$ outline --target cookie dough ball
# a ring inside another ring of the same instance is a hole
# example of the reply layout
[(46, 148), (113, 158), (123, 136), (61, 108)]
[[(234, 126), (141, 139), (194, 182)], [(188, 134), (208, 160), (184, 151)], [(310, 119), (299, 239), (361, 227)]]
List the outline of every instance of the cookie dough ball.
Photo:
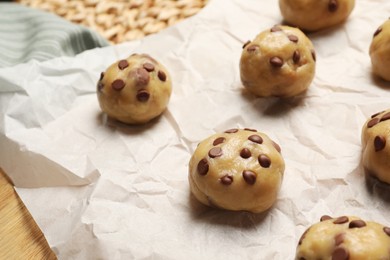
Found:
[(363, 149), (362, 158), (362, 163), (367, 173), (383, 182), (390, 184), (390, 109), (373, 115), (367, 121), (364, 125), (362, 131), (362, 145)]
[(368, 222), (352, 216), (344, 216), (336, 218), (332, 218), (328, 216), (323, 216), (320, 222), (313, 225), (305, 231), (299, 241), (296, 254), (296, 260), (318, 260), (316, 259), (349, 260), (384, 259), (390, 259), (390, 228), (374, 222)]
[(255, 130), (251, 129), (231, 129), (224, 132), (213, 135), (209, 137), (200, 143), (192, 156), (189, 165), (189, 181), (191, 190), (194, 196), (203, 204), (236, 211), (243, 210), (257, 213), (262, 212), (270, 208), (275, 201), (281, 184), (285, 167), (283, 159), (280, 152), (280, 147), (266, 135)]
[(373, 73), (390, 82), (390, 20), (388, 20), (376, 30), (370, 47), (369, 52), (371, 59)]
[(305, 31), (315, 31), (333, 26), (341, 23), (346, 20), (354, 8), (355, 0), (279, 0), (279, 5), (281, 13), (287, 23), (296, 26)]
[(247, 42), (243, 47), (240, 63), (240, 70), (241, 80), (244, 86), (253, 94), (262, 97), (274, 96), (285, 97), (295, 96), (305, 91), (309, 86), (314, 78), (316, 58), (313, 45), (309, 39), (299, 29), (286, 26), (275, 26), (272, 28), (262, 32), (251, 42)]
[(99, 103), (101, 108), (108, 116), (116, 119), (122, 122), (132, 124), (140, 124), (145, 123), (158, 116), (166, 109), (171, 93), (171, 79), (168, 72), (164, 66), (148, 55), (144, 54), (134, 54), (127, 58), (114, 63), (103, 73), (102, 73), (97, 85), (97, 91)]

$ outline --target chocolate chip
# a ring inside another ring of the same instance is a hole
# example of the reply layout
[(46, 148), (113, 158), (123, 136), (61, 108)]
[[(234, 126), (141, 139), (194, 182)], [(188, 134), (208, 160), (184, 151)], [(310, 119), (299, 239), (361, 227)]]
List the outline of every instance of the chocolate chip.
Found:
[(247, 183), (251, 185), (253, 185), (256, 181), (256, 179), (257, 177), (255, 172), (248, 170), (244, 170), (242, 174), (245, 181)]
[(349, 223), (349, 228), (361, 228), (366, 226), (366, 223), (362, 220), (354, 220)]
[(349, 221), (348, 217), (344, 216), (342, 216), (333, 221), (334, 224), (343, 224), (348, 222)]
[(325, 221), (333, 218), (328, 215), (323, 215), (320, 219), (321, 223), (323, 221)]
[(294, 63), (298, 63), (300, 61), (301, 55), (300, 57), (300, 52), (297, 50), (295, 50), (293, 54), (293, 61)]
[(150, 77), (148, 72), (143, 68), (139, 68), (135, 70), (135, 73), (136, 85), (140, 87), (145, 86), (149, 83)]
[(248, 137), (248, 141), (249, 140), (256, 143), (261, 144), (263, 143), (263, 140), (261, 136), (257, 135), (252, 135)]
[(387, 113), (381, 117), (380, 121), (382, 122), (383, 121), (389, 120), (390, 118), (390, 112)]
[(275, 149), (280, 153), (281, 153), (281, 148), (276, 142), (272, 141), (272, 143)]
[(263, 154), (261, 155), (259, 155), (258, 160), (260, 165), (264, 168), (269, 168), (271, 164), (271, 161), (269, 157)]
[(99, 82), (97, 86), (98, 91), (102, 91), (103, 87), (104, 89), (104, 84), (101, 82)]
[(259, 46), (257, 45), (252, 45), (248, 47), (247, 50), (249, 52), (254, 52), (259, 49)]
[(370, 128), (374, 126), (380, 122), (380, 119), (378, 118), (374, 118), (372, 119), (367, 123), (367, 127)]
[(338, 246), (343, 243), (345, 239), (345, 234), (343, 233), (341, 233), (335, 236), (335, 246)]
[(314, 50), (311, 50), (312, 57), (315, 62), (316, 60), (316, 54)]
[(123, 80), (119, 79), (118, 79), (114, 81), (113, 81), (111, 85), (114, 90), (119, 91), (123, 89), (125, 85), (125, 82)]
[(293, 35), (288, 35), (288, 38), (291, 42), (298, 43), (299, 39), (297, 36)]
[(374, 140), (374, 144), (375, 150), (376, 152), (380, 151), (384, 149), (386, 145), (386, 141), (385, 137), (381, 136), (376, 136)]
[(298, 245), (301, 245), (307, 234), (310, 228), (308, 228), (302, 235), (299, 240)]
[(145, 102), (149, 99), (150, 95), (149, 92), (143, 89), (142, 89), (138, 91), (136, 96), (137, 100), (141, 102)]
[(223, 153), (221, 148), (219, 147), (215, 147), (211, 149), (210, 148), (208, 155), (212, 158), (214, 158), (222, 156)]
[(335, 12), (338, 8), (338, 4), (337, 0), (330, 0), (328, 6), (328, 10), (331, 12)]
[(218, 137), (220, 138), (215, 139), (213, 143), (214, 146), (218, 145), (222, 143), (227, 139), (223, 137)]
[(282, 67), (284, 63), (283, 59), (280, 58), (280, 57), (274, 56), (276, 57), (272, 57), (269, 61), (272, 66), (278, 68)]
[(166, 76), (165, 72), (164, 72), (160, 70), (158, 72), (158, 77), (161, 81), (165, 82), (167, 77)]
[(234, 133), (238, 132), (238, 129), (228, 129), (230, 130), (226, 130), (225, 133)]
[(375, 37), (380, 33), (381, 33), (383, 29), (380, 27), (374, 32), (373, 37)]
[(227, 175), (224, 176), (220, 179), (221, 183), (225, 185), (229, 185), (232, 184), (233, 180), (233, 176)]
[(275, 25), (270, 29), (270, 32), (275, 32), (282, 31), (282, 30), (279, 26)]
[(349, 253), (346, 249), (342, 247), (339, 247), (335, 249), (332, 254), (332, 260), (348, 260), (349, 258)]
[(390, 227), (384, 227), (383, 230), (390, 238)]
[(101, 72), (100, 77), (99, 81), (100, 79), (101, 81), (104, 77), (105, 73), (103, 72)]
[(242, 48), (244, 49), (247, 45), (251, 43), (251, 41), (249, 40), (246, 42), (245, 42)]
[(384, 112), (385, 111), (381, 111), (381, 112), (376, 113), (372, 115), (371, 114), (371, 118), (373, 118)]
[(122, 70), (128, 67), (129, 65), (129, 64), (127, 60), (120, 60), (118, 64), (118, 68), (121, 70)]
[(206, 158), (202, 158), (204, 159), (200, 160), (197, 166), (197, 170), (200, 175), (204, 175), (203, 176), (207, 174), (209, 170), (209, 166), (208, 162)]
[(253, 132), (257, 132), (257, 130), (256, 129), (244, 128), (244, 130)]
[(143, 68), (149, 72), (150, 72), (154, 71), (155, 67), (154, 66), (152, 63), (147, 62), (143, 64)]
[(245, 148), (243, 148), (240, 153), (240, 156), (245, 159), (249, 158), (250, 156), (251, 158), (251, 153), (249, 149)]

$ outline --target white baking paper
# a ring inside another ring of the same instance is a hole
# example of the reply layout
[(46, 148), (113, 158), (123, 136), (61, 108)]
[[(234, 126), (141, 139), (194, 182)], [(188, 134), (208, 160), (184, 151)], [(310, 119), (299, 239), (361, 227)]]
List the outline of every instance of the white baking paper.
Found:
[[(390, 85), (372, 76), (368, 50), (374, 30), (390, 16), (390, 2), (386, 0), (359, 0), (349, 20), (338, 27), (309, 35), (317, 52), (317, 75), (305, 96), (283, 100), (275, 98), (257, 98), (244, 91), (239, 78), (239, 60), (244, 42), (254, 38), (257, 33), (282, 22), (277, 0), (213, 0), (197, 15), (156, 35), (137, 41), (85, 52), (75, 57), (59, 58), (44, 62), (31, 62), (0, 70), (0, 165), (14, 182), (18, 193), (43, 232), (51, 247), (60, 259), (293, 259), (297, 243), (303, 231), (325, 214), (333, 216), (354, 215), (389, 226), (390, 205), (386, 199), (368, 189), (360, 161), (361, 151), (360, 134), (365, 120), (372, 114), (390, 107)], [(272, 209), (262, 214), (223, 211), (201, 205), (190, 194), (187, 176), (189, 158), (199, 142), (210, 135), (234, 127), (255, 128), (267, 134), (281, 145), (286, 164), (285, 176), (277, 201)], [(173, 93), (168, 108), (160, 118), (144, 126), (129, 126), (108, 119), (99, 109), (95, 89), (100, 73), (116, 60), (126, 57), (133, 53), (148, 53), (168, 67), (173, 79)]]

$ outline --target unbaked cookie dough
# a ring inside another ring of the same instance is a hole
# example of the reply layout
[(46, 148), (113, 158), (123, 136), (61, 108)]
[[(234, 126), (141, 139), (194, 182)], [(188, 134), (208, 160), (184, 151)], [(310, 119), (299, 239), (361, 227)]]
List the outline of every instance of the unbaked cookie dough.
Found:
[(330, 27), (341, 23), (346, 20), (354, 8), (355, 0), (279, 0), (279, 5), (281, 13), (287, 23), (296, 26), (305, 31), (315, 31)]
[(215, 134), (202, 141), (198, 146), (191, 158), (189, 165), (189, 181), (191, 190), (194, 196), (201, 202), (206, 205), (237, 211), (242, 210), (257, 213), (262, 212), (270, 208), (277, 198), (277, 194), (280, 188), (285, 168), (285, 164), (280, 152), (280, 146), (273, 141), (266, 135), (255, 130), (251, 129), (231, 129), (221, 133)]
[(102, 72), (97, 85), (97, 92), (99, 103), (101, 108), (108, 116), (116, 119), (122, 122), (132, 124), (143, 124), (160, 115), (166, 108), (169, 101), (172, 89), (171, 79), (169, 73), (163, 65), (148, 55), (144, 54), (134, 54), (126, 59), (120, 60), (111, 65), (105, 72)]
[(383, 182), (390, 184), (390, 109), (373, 115), (366, 122), (363, 126), (361, 140), (362, 138), (362, 146), (363, 150), (362, 157), (362, 163), (367, 173)]
[(272, 96), (285, 97), (289, 97), (297, 95), (305, 91), (309, 86), (314, 78), (316, 57), (313, 45), (303, 32), (298, 29), (287, 26), (276, 25), (270, 29), (262, 32), (251, 42), (249, 40), (243, 47), (240, 62), (240, 72), (241, 80), (246, 89), (257, 96), (264, 97)]
[(344, 216), (336, 218), (332, 218), (328, 216), (322, 216), (320, 222), (313, 225), (304, 232), (299, 241), (296, 254), (296, 260), (315, 260), (319, 259), (328, 260), (347, 260), (390, 259), (390, 227), (386, 227), (378, 223), (365, 221), (353, 216)]
[(390, 82), (390, 20), (388, 20), (380, 26), (375, 32), (373, 36), (373, 39), (370, 46), (369, 52), (371, 59), (373, 73)]

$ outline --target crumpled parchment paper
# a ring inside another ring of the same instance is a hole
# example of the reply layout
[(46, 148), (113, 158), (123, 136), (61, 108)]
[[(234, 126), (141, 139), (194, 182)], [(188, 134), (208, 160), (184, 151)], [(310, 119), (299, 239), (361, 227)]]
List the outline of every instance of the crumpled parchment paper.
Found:
[[(338, 27), (308, 35), (314, 43), (317, 54), (317, 74), (306, 95), (286, 100), (257, 98), (244, 91), (239, 78), (239, 61), (243, 43), (262, 31), (282, 22), (277, 1), (233, 0), (213, 0), (197, 15), (156, 35), (137, 41), (85, 52), (73, 58), (58, 58), (44, 62), (31, 62), (0, 70), (0, 165), (14, 182), (19, 195), (44, 233), (49, 244), (60, 259), (293, 259), (297, 243), (303, 231), (325, 214), (334, 216), (354, 215), (389, 226), (390, 203), (368, 188), (360, 161), (361, 152), (360, 133), (365, 120), (372, 114), (390, 107), (390, 85), (372, 76), (368, 50), (374, 30), (387, 19), (390, 12), (390, 2), (385, 0), (359, 0), (348, 21)], [(188, 161), (198, 142), (210, 135), (234, 127), (255, 128), (265, 133), (281, 145), (286, 164), (286, 171), (278, 199), (273, 208), (265, 213), (229, 212), (203, 206), (190, 195), (187, 173)], [(167, 66), (173, 78), (173, 92), (168, 108), (160, 118), (144, 126), (128, 126), (109, 119), (99, 110), (95, 89), (99, 75), (112, 63), (133, 53), (148, 53)]]

